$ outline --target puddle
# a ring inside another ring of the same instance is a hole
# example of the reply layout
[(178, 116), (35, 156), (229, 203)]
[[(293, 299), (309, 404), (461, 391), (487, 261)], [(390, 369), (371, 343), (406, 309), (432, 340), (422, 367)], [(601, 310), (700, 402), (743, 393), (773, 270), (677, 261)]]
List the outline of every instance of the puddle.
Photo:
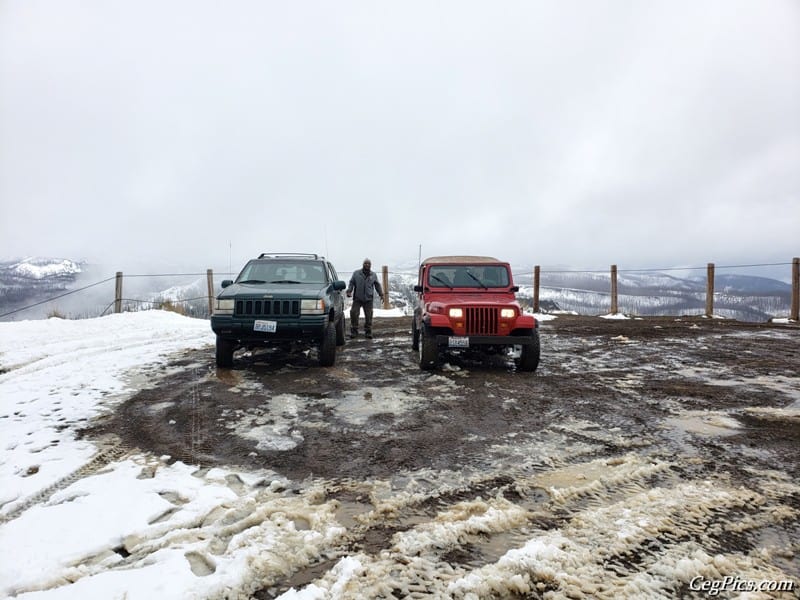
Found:
[(491, 535), (478, 535), (466, 536), (461, 548), (466, 548), (461, 557), (458, 553), (452, 553), (444, 558), (450, 562), (460, 563), (473, 568), (478, 568), (495, 563), (511, 550), (522, 548), (531, 538), (532, 533), (527, 528), (518, 530), (498, 532)]
[(338, 499), (339, 505), (335, 513), (336, 520), (344, 527), (349, 530), (363, 523), (359, 517), (368, 513), (375, 507), (370, 503), (351, 500)]
[(707, 436), (727, 436), (734, 435), (741, 432), (741, 423), (736, 419), (724, 413), (700, 411), (693, 411), (678, 417), (667, 418), (664, 422), (666, 426), (674, 429), (678, 429), (686, 433), (690, 433)]
[(612, 465), (611, 462), (599, 461), (578, 464), (540, 474), (534, 478), (535, 485), (545, 490), (556, 489), (564, 489), (579, 486), (583, 487), (594, 481), (598, 481), (609, 475), (617, 464)]

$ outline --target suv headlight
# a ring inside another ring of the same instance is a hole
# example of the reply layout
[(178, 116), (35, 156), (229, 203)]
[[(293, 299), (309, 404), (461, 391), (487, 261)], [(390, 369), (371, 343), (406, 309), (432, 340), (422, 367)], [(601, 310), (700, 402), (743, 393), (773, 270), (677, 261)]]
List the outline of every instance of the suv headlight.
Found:
[(450, 308), (448, 314), (450, 318), (454, 318), (456, 319), (463, 318), (463, 309), (461, 308)]
[(232, 315), (234, 311), (235, 300), (231, 299), (216, 299), (213, 313), (223, 315)]
[(516, 312), (514, 309), (510, 308), (503, 308), (500, 312), (500, 316), (501, 318), (510, 319), (514, 318), (516, 316)]
[(324, 299), (303, 299), (301, 302), (301, 314), (310, 315), (320, 315), (325, 314), (325, 303)]

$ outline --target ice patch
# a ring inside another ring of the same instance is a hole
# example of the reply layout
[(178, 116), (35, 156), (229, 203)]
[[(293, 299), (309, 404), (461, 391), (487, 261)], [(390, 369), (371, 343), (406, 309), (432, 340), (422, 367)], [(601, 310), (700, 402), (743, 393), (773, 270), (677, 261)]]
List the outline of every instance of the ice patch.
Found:
[(332, 408), (339, 419), (354, 425), (364, 425), (372, 418), (378, 415), (387, 414), (396, 417), (414, 410), (422, 404), (422, 399), (397, 388), (364, 387), (358, 390), (345, 392), (341, 398), (323, 400), (323, 403)]
[(293, 449), (303, 442), (303, 436), (297, 428), (298, 419), (302, 406), (302, 401), (298, 396), (291, 394), (281, 394), (268, 399), (264, 407), (252, 408), (246, 411), (237, 411), (226, 424), (226, 427), (242, 438), (257, 441), (256, 448), (263, 451), (284, 451)]

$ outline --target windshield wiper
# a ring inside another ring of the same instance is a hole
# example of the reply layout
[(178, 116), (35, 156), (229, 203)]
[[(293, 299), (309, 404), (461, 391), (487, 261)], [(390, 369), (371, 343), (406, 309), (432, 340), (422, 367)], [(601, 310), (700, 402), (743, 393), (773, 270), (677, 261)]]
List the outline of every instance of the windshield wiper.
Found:
[(299, 284), (303, 282), (292, 280), (275, 280), (268, 283), (273, 284)]
[(239, 284), (263, 284), (267, 282), (263, 280), (253, 279), (248, 279), (250, 280), (246, 280), (237, 282)]
[(453, 290), (453, 286), (452, 286), (447, 282), (436, 275), (432, 274), (430, 276), (431, 279), (434, 279), (439, 282), (446, 286), (448, 288)]
[(488, 289), (486, 285), (478, 278), (472, 273), (468, 271), (466, 271), (467, 275), (469, 276), (480, 285), (480, 287), (484, 289)]

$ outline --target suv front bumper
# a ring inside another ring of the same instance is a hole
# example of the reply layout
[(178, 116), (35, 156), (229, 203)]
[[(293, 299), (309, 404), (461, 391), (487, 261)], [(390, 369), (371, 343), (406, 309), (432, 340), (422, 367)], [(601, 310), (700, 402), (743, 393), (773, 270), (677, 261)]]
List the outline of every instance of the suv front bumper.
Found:
[[(276, 323), (276, 331), (267, 333), (253, 330), (256, 319), (250, 318), (238, 318), (227, 316), (211, 315), (211, 327), (215, 334), (226, 339), (237, 340), (241, 343), (268, 343), (272, 341), (281, 341), (305, 339), (319, 340), (323, 337), (328, 319), (328, 315), (306, 316), (288, 321), (273, 319)], [(265, 317), (263, 320), (272, 320)]]

